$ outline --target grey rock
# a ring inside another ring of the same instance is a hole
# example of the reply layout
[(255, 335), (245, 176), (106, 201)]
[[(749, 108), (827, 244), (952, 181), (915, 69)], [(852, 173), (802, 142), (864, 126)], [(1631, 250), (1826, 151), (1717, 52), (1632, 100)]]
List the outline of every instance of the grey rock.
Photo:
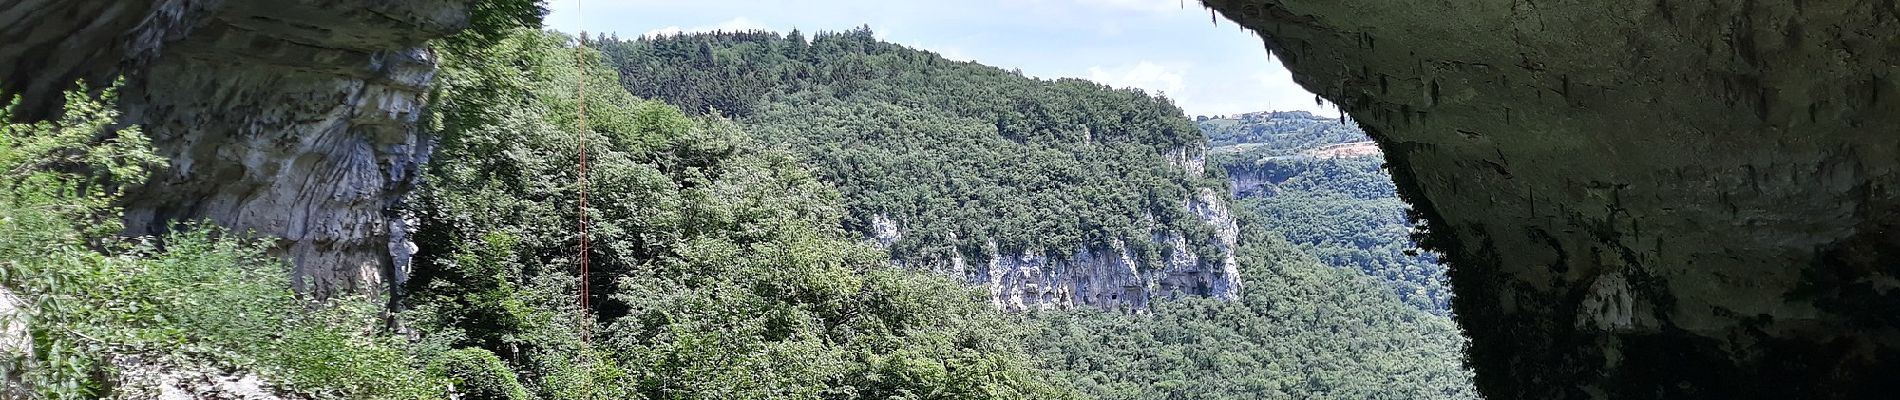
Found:
[(185, 362), (162, 356), (120, 355), (112, 358), (111, 362), (116, 370), (111, 398), (124, 400), (145, 399), (168, 400), (307, 400), (311, 397), (277, 388), (253, 373), (225, 371), (202, 364)]
[(1339, 104), (1382, 146), (1400, 191), (1424, 217), (1425, 244), (1449, 260), (1455, 316), (1472, 338), (1469, 356), (1483, 394), (1499, 399), (1887, 398), (1900, 386), (1900, 268), (1900, 70), (1900, 6), (1892, 1), (1706, 1), (1602, 0), (1569, 1), (1205, 0), (1204, 4), (1259, 34), (1303, 86)]
[(25, 301), (16, 295), (8, 288), (0, 287), (0, 372), (5, 372), (0, 383), (0, 398), (11, 399), (27, 398), (32, 392), (21, 373), (20, 360), (27, 360), (36, 355), (29, 326), (31, 314)]
[(368, 0), (19, 0), (0, 5), (0, 76), (13, 78), (0, 83), (0, 96), (21, 95), (18, 119), (45, 119), (63, 102), (60, 92), (78, 78), (95, 88), (108, 86), (115, 75), (125, 75), (120, 102), (126, 121), (142, 125), (171, 165), (148, 183), (129, 189), (124, 197), (127, 234), (157, 234), (176, 228), (176, 221), (208, 220), (238, 232), (278, 239), (273, 252), (294, 262), (296, 289), (322, 297), (337, 293), (376, 293), (403, 277), (408, 251), (400, 202), (413, 186), (429, 152), (429, 139), (416, 127), (435, 68), (435, 57), (423, 42), (455, 32), (468, 23), (469, 2), (445, 0), (374, 1)]
[[(1229, 207), (1229, 194), (1211, 189), (1202, 189), (1183, 202), (1187, 211), (1216, 232), (1211, 243), (1191, 244), (1181, 232), (1159, 231), (1146, 238), (1119, 238), (1106, 245), (1081, 246), (1065, 251), (1030, 249), (1004, 254), (993, 240), (985, 244), (982, 254), (966, 255), (953, 247), (945, 265), (894, 259), (897, 264), (937, 270), (961, 277), (989, 292), (993, 306), (1008, 311), (1056, 310), (1084, 306), (1140, 312), (1147, 310), (1151, 301), (1159, 297), (1200, 296), (1231, 300), (1240, 298), (1242, 286), (1235, 252), (1240, 229)], [(872, 217), (871, 242), (887, 247), (903, 236), (902, 224), (881, 213)], [(1205, 171), (1204, 148), (1181, 148), (1166, 155), (1185, 172), (1198, 177)], [(1126, 244), (1128, 240), (1147, 240), (1166, 249), (1160, 262), (1151, 263), (1136, 255)], [(1204, 259), (1195, 251), (1196, 245), (1211, 245), (1220, 255), (1213, 259)], [(986, 260), (975, 267), (966, 261), (972, 255)], [(951, 236), (948, 241), (955, 244), (957, 237)]]

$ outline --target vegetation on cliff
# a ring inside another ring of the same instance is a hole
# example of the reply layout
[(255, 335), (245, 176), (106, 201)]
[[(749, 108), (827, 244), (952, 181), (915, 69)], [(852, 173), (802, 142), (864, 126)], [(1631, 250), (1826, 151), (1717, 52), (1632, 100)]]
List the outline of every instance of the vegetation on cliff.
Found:
[(1469, 371), (1461, 365), (1463, 340), (1450, 318), (1428, 314), (1399, 302), (1376, 281), (1350, 270), (1327, 267), (1266, 229), (1271, 221), (1249, 217), (1246, 221), (1239, 256), (1248, 290), (1240, 301), (1228, 302), (1202, 298), (1186, 298), (1154, 304), (1150, 313), (1134, 315), (1085, 309), (1039, 314), (1033, 318), (1043, 329), (1032, 346), (1045, 364), (1092, 399), (1477, 399)]
[(1158, 233), (1179, 230), (1211, 257), (1212, 229), (1189, 214), (1183, 204), (1198, 187), (1220, 185), (1185, 169), (1186, 157), (1199, 157), (1204, 146), (1201, 135), (1171, 102), (1137, 90), (1115, 89), (1078, 79), (1043, 80), (984, 65), (948, 60), (929, 52), (877, 40), (868, 27), (841, 32), (820, 32), (807, 39), (802, 33), (738, 32), (645, 37), (637, 40), (598, 40), (631, 93), (677, 104), (690, 113), (723, 115), (745, 125), (757, 142), (796, 153), (843, 193), (848, 229), (869, 233), (874, 217), (882, 215), (896, 222), (904, 233), (889, 249), (898, 259), (943, 267), (958, 253), (969, 258), (1041, 250), (1066, 255), (1080, 245), (1104, 246), (1120, 238), (1152, 267), (1169, 251), (1147, 239)]
[(118, 237), (120, 214), (113, 202), (121, 185), (137, 184), (162, 163), (137, 128), (118, 126), (111, 92), (93, 99), (78, 91), (68, 97), (63, 117), (49, 122), (0, 124), (0, 286), (18, 300), (18, 309), (1, 317), (7, 329), (28, 334), (0, 340), (0, 372), (20, 387), (0, 389), (0, 397), (93, 398), (107, 394), (116, 356), (136, 356), (168, 363), (207, 364), (248, 369), (269, 375), (290, 390), (349, 398), (430, 398), (442, 396), (445, 382), (424, 372), (403, 341), (378, 333), (382, 303), (359, 297), (312, 302), (289, 293), (289, 265), (266, 254), (264, 243), (206, 227), (164, 237), (133, 240)]
[[(1221, 172), (1205, 178), (1189, 174), (1172, 151), (1198, 152), (1203, 135), (1178, 125), (1189, 121), (1165, 99), (1076, 80), (1041, 81), (983, 65), (945, 60), (926, 52), (876, 40), (867, 29), (818, 34), (808, 43), (802, 36), (755, 32), (695, 34), (601, 41), (630, 89), (712, 115), (730, 115), (764, 143), (806, 156), (825, 181), (839, 185), (855, 221), (846, 225), (861, 235), (875, 235), (868, 219), (885, 212), (908, 224), (892, 250), (902, 260), (942, 261), (951, 246), (972, 246), (989, 237), (1014, 246), (1065, 246), (1156, 229), (1195, 229), (1168, 219), (1146, 219), (1145, 213), (1181, 212), (1180, 200), (1193, 187), (1225, 188)], [(1027, 325), (1038, 332), (1028, 343), (1042, 367), (1092, 399), (1224, 398), (1470, 398), (1475, 396), (1459, 356), (1462, 340), (1448, 319), (1408, 307), (1377, 282), (1351, 270), (1324, 267), (1279, 236), (1283, 221), (1248, 218), (1238, 255), (1247, 289), (1240, 301), (1185, 298), (1155, 302), (1145, 315), (1087, 309), (1025, 315)], [(1304, 138), (1304, 143), (1327, 143), (1364, 134), (1333, 124), (1276, 139)], [(1366, 183), (1312, 182), (1312, 191), (1328, 191), (1335, 184), (1390, 192), (1390, 180)], [(1409, 247), (1403, 235), (1379, 245)], [(982, 254), (980, 248), (960, 248), (964, 255)], [(1307, 146), (1287, 143), (1284, 155)]]
[(1413, 244), (1409, 206), (1400, 198), (1380, 156), (1335, 157), (1308, 154), (1313, 148), (1369, 140), (1357, 126), (1303, 112), (1265, 112), (1199, 121), (1214, 147), (1209, 165), (1233, 179), (1239, 207), (1258, 214), (1272, 225), (1270, 229), (1332, 266), (1357, 270), (1385, 281), (1402, 300), (1421, 309), (1440, 314), (1448, 313), (1451, 291), (1444, 266), (1431, 252), (1422, 252)]
[[(425, 341), (439, 348), (484, 348), (511, 365), (529, 393), (538, 398), (1063, 398), (1069, 394), (1032, 369), (1020, 346), (1023, 333), (973, 291), (947, 279), (889, 267), (885, 254), (840, 229), (840, 196), (787, 154), (753, 144), (737, 124), (715, 116), (693, 117), (668, 104), (635, 98), (616, 85), (616, 75), (594, 51), (577, 67), (569, 36), (522, 31), (474, 54), (447, 54), (436, 120), (440, 143), (417, 203), (419, 251), (409, 301)], [(593, 309), (579, 310), (574, 301), (579, 188), (576, 182), (579, 79), (591, 82), (587, 96)]]
[[(366, 297), (312, 301), (290, 292), (285, 265), (243, 234), (198, 226), (152, 241), (118, 239), (111, 194), (159, 164), (135, 129), (119, 129), (108, 99), (75, 98), (62, 121), (0, 127), (0, 284), (19, 295), (34, 314), (30, 356), (7, 365), (47, 398), (101, 395), (113, 370), (108, 354), (151, 354), (254, 371), (290, 390), (332, 397), (377, 399), (788, 398), (1462, 398), (1471, 397), (1468, 373), (1457, 365), (1460, 340), (1446, 319), (1407, 307), (1368, 278), (1320, 265), (1268, 230), (1282, 224), (1246, 216), (1239, 254), (1249, 291), (1238, 301), (1185, 298), (1155, 302), (1143, 315), (1089, 309), (1009, 316), (990, 308), (986, 295), (950, 278), (892, 266), (891, 256), (862, 240), (871, 212), (910, 218), (907, 235), (965, 238), (958, 245), (995, 240), (1006, 247), (1070, 246), (1161, 229), (1198, 230), (1180, 203), (1191, 190), (1225, 185), (1187, 173), (1183, 165), (1202, 139), (1167, 100), (1072, 80), (1042, 81), (876, 41), (865, 31), (818, 35), (814, 41), (763, 33), (688, 36), (606, 45), (610, 52), (658, 51), (661, 42), (710, 50), (713, 57), (783, 57), (774, 71), (833, 78), (787, 78), (730, 100), (707, 94), (674, 94), (683, 105), (736, 107), (738, 114), (690, 113), (662, 101), (640, 99), (616, 85), (633, 56), (583, 51), (577, 64), (571, 37), (532, 30), (473, 31), (443, 44), (443, 66), (426, 128), (438, 138), (427, 178), (409, 204), (418, 251), (394, 312)], [(590, 143), (593, 298), (585, 310), (576, 301), (579, 134)], [(711, 67), (651, 74), (716, 94), (754, 86), (717, 82)], [(918, 240), (893, 248), (927, 260), (946, 243)], [(580, 134), (578, 84), (588, 80), (588, 130)]]

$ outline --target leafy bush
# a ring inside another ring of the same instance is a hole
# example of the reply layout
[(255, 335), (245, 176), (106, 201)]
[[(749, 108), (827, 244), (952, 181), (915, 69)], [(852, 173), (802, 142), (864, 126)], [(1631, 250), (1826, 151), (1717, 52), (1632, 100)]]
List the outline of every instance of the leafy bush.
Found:
[(112, 237), (118, 230), (119, 212), (111, 206), (115, 185), (138, 180), (159, 161), (136, 129), (115, 130), (111, 92), (98, 100), (72, 94), (62, 120), (31, 124), (0, 124), (0, 232), (0, 285), (18, 294), (27, 303), (35, 354), (12, 361), (8, 369), (22, 376), (41, 397), (58, 398), (97, 396), (104, 388), (97, 378), (112, 368), (104, 361), (113, 354), (157, 354), (191, 362), (208, 362), (257, 370), (295, 389), (358, 398), (433, 398), (437, 380), (423, 374), (409, 354), (375, 329), (379, 307), (362, 297), (315, 304), (290, 293), (288, 266), (265, 255), (264, 244), (210, 228), (192, 229), (157, 240), (126, 241)]
[(451, 395), (468, 400), (525, 400), (530, 398), (526, 391), (516, 379), (516, 375), (494, 353), (478, 348), (466, 348), (449, 351), (439, 356), (429, 369), (431, 374), (447, 377)]

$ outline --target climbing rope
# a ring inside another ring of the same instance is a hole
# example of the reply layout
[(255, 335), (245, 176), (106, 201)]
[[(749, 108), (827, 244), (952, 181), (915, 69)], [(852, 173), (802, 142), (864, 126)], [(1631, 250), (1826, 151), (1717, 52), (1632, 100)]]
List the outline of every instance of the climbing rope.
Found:
[[(579, 237), (578, 276), (579, 305), (584, 316), (588, 312), (590, 299), (589, 262), (588, 165), (588, 130), (586, 100), (586, 73), (585, 50), (586, 32), (582, 29), (576, 47), (576, 62), (579, 85), (577, 93), (578, 105), (578, 141)], [(589, 329), (585, 323), (580, 329), (584, 340), (588, 335)], [(580, 1), (576, 0), (576, 16), (580, 16), (579, 9)]]

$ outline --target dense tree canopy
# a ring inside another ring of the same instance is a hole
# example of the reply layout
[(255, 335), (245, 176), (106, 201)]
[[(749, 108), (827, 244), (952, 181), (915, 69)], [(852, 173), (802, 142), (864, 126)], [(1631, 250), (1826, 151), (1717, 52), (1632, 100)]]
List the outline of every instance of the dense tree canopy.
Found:
[(1271, 229), (1330, 265), (1358, 270), (1386, 281), (1403, 300), (1425, 310), (1442, 314), (1448, 312), (1451, 292), (1444, 268), (1434, 254), (1418, 250), (1411, 237), (1413, 231), (1407, 205), (1399, 197), (1380, 156), (1336, 157), (1307, 156), (1301, 152), (1327, 145), (1368, 140), (1356, 126), (1299, 112), (1250, 113), (1233, 119), (1211, 119), (1200, 122), (1214, 143), (1221, 144), (1212, 151), (1211, 162), (1237, 181), (1261, 186), (1239, 191), (1241, 207), (1257, 213), (1272, 224)]
[[(754, 145), (741, 127), (717, 116), (693, 117), (668, 104), (635, 98), (613, 84), (617, 78), (594, 51), (577, 67), (570, 37), (524, 30), (471, 54), (447, 54), (435, 120), (440, 143), (418, 202), (421, 250), (410, 287), (413, 323), (431, 345), (442, 349), (476, 347), (491, 350), (515, 369), (526, 390), (538, 398), (1063, 398), (1066, 386), (1046, 382), (1021, 353), (1020, 331), (972, 290), (942, 278), (888, 267), (886, 255), (840, 229), (839, 195), (787, 154)], [(578, 83), (584, 73), (595, 84), (587, 96), (592, 234), (593, 309), (575, 310), (576, 281), (571, 278), (578, 246)], [(592, 329), (591, 341), (582, 340), (580, 329)]]
[[(900, 260), (946, 261), (953, 246), (971, 257), (989, 251), (984, 244), (994, 240), (1002, 251), (1047, 249), (1064, 253), (1084, 244), (1105, 244), (1117, 238), (1148, 238), (1154, 232), (1177, 230), (1205, 240), (1211, 233), (1181, 206), (1198, 185), (1219, 185), (1187, 171), (1178, 160), (1202, 154), (1202, 136), (1170, 101), (1135, 90), (1117, 90), (1079, 79), (1041, 80), (978, 64), (945, 60), (936, 54), (876, 40), (867, 28), (818, 34), (808, 41), (801, 33), (738, 32), (648, 37), (627, 42), (603, 37), (600, 46), (618, 68), (623, 82), (633, 93), (672, 102), (694, 113), (725, 115), (743, 124), (760, 143), (793, 151), (808, 159), (824, 180), (840, 187), (848, 209), (847, 226), (866, 233), (874, 216), (885, 215), (899, 224), (905, 235), (890, 248)], [(1128, 241), (1147, 257), (1159, 258), (1161, 249), (1145, 240)]]
[(1149, 314), (1130, 315), (1085, 309), (1034, 316), (1045, 327), (1031, 348), (1061, 376), (1095, 399), (1476, 399), (1469, 372), (1460, 364), (1463, 339), (1449, 318), (1423, 313), (1398, 301), (1375, 281), (1349, 270), (1326, 267), (1261, 227), (1263, 221), (1250, 218), (1239, 256), (1249, 290), (1238, 303), (1195, 298), (1156, 303)]
[(1330, 144), (1368, 141), (1372, 140), (1356, 125), (1342, 119), (1324, 118), (1305, 111), (1275, 111), (1271, 112), (1259, 112), (1217, 117), (1196, 117), (1196, 123), (1205, 131), (1210, 145), (1225, 151), (1259, 151), (1267, 155), (1286, 155), (1298, 151)]
[[(892, 248), (901, 258), (942, 256), (942, 243), (967, 247), (988, 237), (1012, 246), (1062, 246), (1155, 229), (1191, 229), (1176, 215), (1187, 189), (1226, 186), (1188, 173), (1178, 162), (1199, 154), (1202, 136), (1177, 126), (1188, 120), (1164, 99), (1075, 80), (1044, 81), (882, 42), (863, 30), (821, 34), (812, 40), (761, 32), (700, 34), (602, 41), (631, 90), (705, 113), (732, 116), (762, 142), (807, 156), (827, 182), (839, 185), (852, 214), (849, 226), (867, 235), (870, 216), (887, 213), (906, 223), (906, 237)], [(1468, 372), (1458, 363), (1462, 340), (1448, 319), (1409, 307), (1375, 281), (1347, 269), (1325, 268), (1276, 235), (1281, 220), (1249, 220), (1239, 257), (1248, 289), (1242, 301), (1187, 299), (1156, 302), (1145, 315), (1086, 309), (1025, 316), (1041, 331), (1028, 344), (1046, 368), (1090, 397), (1109, 399), (1229, 398), (1473, 398)], [(1356, 198), (1391, 198), (1390, 180), (1316, 176), (1301, 189)], [(1320, 127), (1276, 138), (1300, 138), (1307, 144), (1287, 144), (1280, 154), (1363, 134), (1354, 129)], [(1396, 240), (1382, 231), (1365, 237), (1368, 246), (1408, 247), (1402, 227)], [(1299, 232), (1354, 237), (1359, 226), (1340, 226), (1341, 231)]]

